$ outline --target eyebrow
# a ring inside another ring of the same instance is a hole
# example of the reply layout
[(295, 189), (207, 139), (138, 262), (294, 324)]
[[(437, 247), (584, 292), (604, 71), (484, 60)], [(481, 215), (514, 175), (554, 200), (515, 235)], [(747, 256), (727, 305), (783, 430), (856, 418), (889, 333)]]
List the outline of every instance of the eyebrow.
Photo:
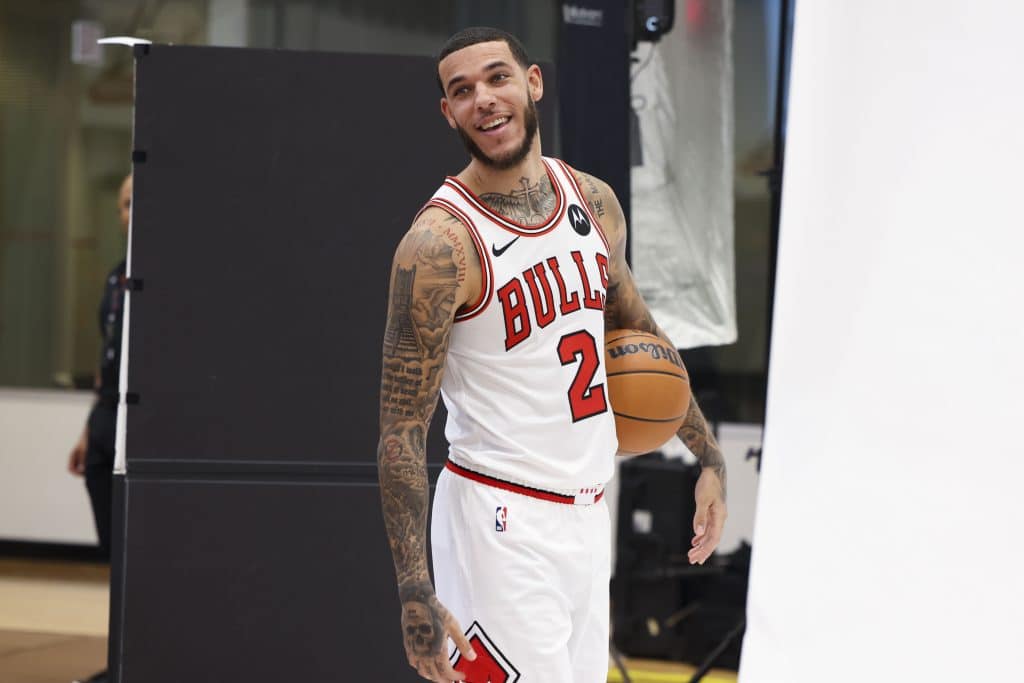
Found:
[[(484, 67), (483, 71), (487, 72), (499, 68), (511, 68), (509, 64), (501, 60), (497, 60), (492, 62), (491, 62)], [(457, 75), (448, 82), (446, 90), (450, 90), (451, 87), (457, 83), (468, 79), (463, 75)]]

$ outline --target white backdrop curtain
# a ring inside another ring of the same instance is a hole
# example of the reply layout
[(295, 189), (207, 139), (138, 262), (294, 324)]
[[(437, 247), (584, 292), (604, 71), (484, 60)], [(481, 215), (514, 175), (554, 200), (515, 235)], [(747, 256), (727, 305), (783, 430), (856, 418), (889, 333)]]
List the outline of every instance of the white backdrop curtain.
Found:
[(733, 80), (732, 43), (733, 1), (699, 3), (702, 12), (688, 15), (686, 1), (676, 0), (675, 27), (658, 44), (640, 44), (632, 85), (632, 102), (639, 121), (639, 143), (643, 164), (632, 171), (632, 253), (634, 274), (641, 291), (660, 326), (680, 348), (733, 343), (737, 336), (733, 244)]
[(750, 683), (859, 683), (863, 681), (1020, 681), (1024, 663), (1019, 641), (1024, 604), (1021, 489), (1024, 478), (1020, 425), (1024, 409), (1024, 340), (1020, 162), (1024, 155), (1024, 91), (1019, 88), (1024, 5), (986, 0), (965, 4), (948, 0), (797, 3), (785, 175), (766, 427), (740, 682)]

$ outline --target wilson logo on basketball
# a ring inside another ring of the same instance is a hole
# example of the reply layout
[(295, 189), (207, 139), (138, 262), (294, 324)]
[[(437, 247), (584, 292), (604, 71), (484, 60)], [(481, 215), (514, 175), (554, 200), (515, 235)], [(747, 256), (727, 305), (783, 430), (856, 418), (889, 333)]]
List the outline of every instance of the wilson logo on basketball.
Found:
[(607, 346), (606, 349), (609, 357), (613, 359), (617, 359), (627, 355), (641, 353), (649, 355), (652, 360), (668, 360), (679, 368), (684, 368), (681, 358), (676, 350), (661, 344), (657, 344), (643, 342), (639, 343), (627, 343)]

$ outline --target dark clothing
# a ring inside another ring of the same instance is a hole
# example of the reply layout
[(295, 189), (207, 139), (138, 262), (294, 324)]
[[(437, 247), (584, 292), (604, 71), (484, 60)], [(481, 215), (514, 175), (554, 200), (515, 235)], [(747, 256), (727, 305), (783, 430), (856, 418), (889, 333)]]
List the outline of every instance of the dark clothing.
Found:
[(113, 472), (123, 319), (123, 307), (126, 284), (126, 264), (123, 260), (107, 276), (99, 311), (100, 332), (102, 340), (99, 368), (99, 386), (97, 390), (97, 399), (90, 412), (88, 420), (88, 443), (85, 461), (85, 480), (92, 508), (101, 550), (108, 558), (110, 553), (112, 479)]
[(85, 482), (93, 512), (100, 551), (106, 560), (110, 559), (111, 548), (110, 543), (112, 520), (112, 466), (105, 464), (87, 464), (85, 470)]
[(106, 281), (99, 311), (99, 323), (102, 342), (99, 367), (100, 379), (99, 394), (105, 398), (112, 398), (116, 404), (119, 382), (124, 297), (126, 286), (126, 262), (122, 261), (109, 274)]
[(93, 406), (88, 416), (88, 443), (86, 457), (86, 466), (104, 466), (113, 471), (117, 408), (115, 401), (108, 401), (100, 396)]

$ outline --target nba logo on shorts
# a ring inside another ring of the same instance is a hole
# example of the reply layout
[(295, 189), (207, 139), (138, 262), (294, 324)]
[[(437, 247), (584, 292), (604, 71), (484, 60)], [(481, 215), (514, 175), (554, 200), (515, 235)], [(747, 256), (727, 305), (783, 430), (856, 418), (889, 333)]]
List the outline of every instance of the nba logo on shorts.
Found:
[(496, 510), (495, 525), (497, 532), (505, 532), (507, 529), (507, 507), (503, 506), (499, 506)]

